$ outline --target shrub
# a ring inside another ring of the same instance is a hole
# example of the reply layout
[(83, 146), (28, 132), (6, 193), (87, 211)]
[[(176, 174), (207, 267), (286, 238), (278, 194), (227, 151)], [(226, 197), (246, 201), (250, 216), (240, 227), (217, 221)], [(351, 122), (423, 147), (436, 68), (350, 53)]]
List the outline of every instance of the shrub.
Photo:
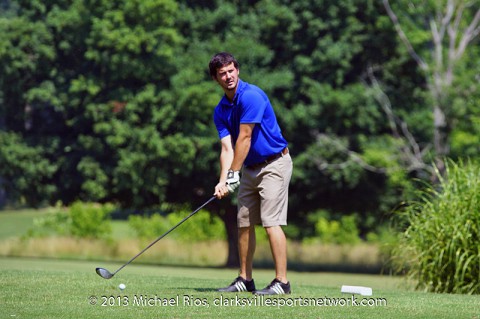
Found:
[(166, 218), (157, 213), (147, 217), (136, 215), (129, 215), (128, 220), (129, 225), (135, 232), (137, 237), (141, 239), (152, 239), (157, 237), (166, 232), (171, 227)]
[(355, 215), (351, 215), (347, 216), (342, 216), (339, 221), (335, 220), (330, 221), (323, 217), (319, 219), (315, 225), (316, 232), (321, 241), (325, 243), (348, 244), (355, 244), (360, 242), (359, 233), (356, 222), (356, 218)]
[(110, 214), (114, 209), (113, 204), (102, 204), (92, 203), (75, 202), (70, 207), (65, 209), (61, 207), (57, 206), (52, 214), (34, 221), (34, 227), (30, 229), (27, 236), (32, 237), (41, 237), (53, 235), (71, 236), (81, 238), (109, 238), (112, 230), (110, 220)]
[(409, 278), (414, 279), (417, 284), (417, 289), (434, 292), (445, 293), (453, 293), (480, 294), (480, 166), (476, 163), (470, 162), (466, 163), (461, 162), (457, 163), (449, 162), (444, 177), (437, 173), (440, 179), (438, 187), (430, 186), (418, 191), (419, 200), (408, 205), (401, 214), (407, 223), (406, 229), (401, 235), (401, 239), (393, 253), (399, 270), (406, 271)]
[(69, 208), (70, 224), (70, 234), (76, 237), (85, 238), (105, 238), (109, 236), (112, 230), (110, 220), (110, 215), (114, 208), (113, 204), (104, 204), (90, 203), (76, 202)]
[[(189, 223), (182, 224), (182, 226), (175, 230), (176, 234), (176, 238), (185, 241), (221, 240), (226, 239), (226, 233), (223, 221), (218, 217), (204, 212), (200, 212), (193, 217), (191, 222)], [(167, 218), (172, 225), (175, 225), (190, 213), (186, 211), (179, 211), (168, 215)]]
[(60, 207), (56, 207), (51, 210), (48, 215), (40, 218), (35, 218), (33, 221), (33, 227), (27, 231), (26, 237), (45, 237), (53, 235), (57, 235), (64, 236), (68, 235), (68, 232), (70, 220), (67, 210), (61, 209)]
[[(205, 212), (200, 211), (172, 232), (169, 236), (182, 241), (222, 240), (226, 238), (226, 234), (224, 225), (222, 221), (219, 217), (211, 215)], [(177, 211), (164, 216), (158, 214), (154, 214), (149, 217), (134, 215), (129, 216), (129, 224), (134, 230), (138, 238), (145, 239), (152, 239), (161, 235), (177, 224), (191, 212), (184, 210)]]
[(357, 219), (356, 215), (349, 215), (343, 216), (338, 220), (331, 219), (327, 211), (319, 211), (311, 215), (309, 219), (315, 226), (315, 237), (307, 240), (307, 242), (315, 241), (319, 241), (323, 243), (334, 244), (356, 244), (360, 242), (359, 232), (357, 224)]

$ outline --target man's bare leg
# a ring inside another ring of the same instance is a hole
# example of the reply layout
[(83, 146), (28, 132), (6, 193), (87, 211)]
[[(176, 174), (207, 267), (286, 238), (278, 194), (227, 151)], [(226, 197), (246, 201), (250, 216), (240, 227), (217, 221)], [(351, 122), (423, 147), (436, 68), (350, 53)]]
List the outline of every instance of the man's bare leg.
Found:
[(273, 258), (275, 264), (276, 278), (283, 283), (288, 283), (287, 274), (287, 248), (286, 239), (285, 235), (281, 226), (274, 226), (272, 227), (265, 227), (266, 231), (268, 235)]
[(252, 280), (253, 258), (255, 251), (256, 246), (256, 242), (255, 229), (253, 225), (248, 227), (243, 227), (239, 228), (239, 240), (238, 244), (239, 248), (240, 270), (239, 276), (249, 281)]

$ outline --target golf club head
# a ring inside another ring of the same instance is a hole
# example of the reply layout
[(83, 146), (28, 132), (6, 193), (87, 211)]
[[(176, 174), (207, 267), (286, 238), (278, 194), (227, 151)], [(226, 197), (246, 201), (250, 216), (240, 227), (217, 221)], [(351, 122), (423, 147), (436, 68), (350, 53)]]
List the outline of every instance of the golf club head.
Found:
[(105, 279), (109, 279), (113, 277), (114, 275), (107, 270), (103, 268), (96, 268), (96, 273), (100, 276)]

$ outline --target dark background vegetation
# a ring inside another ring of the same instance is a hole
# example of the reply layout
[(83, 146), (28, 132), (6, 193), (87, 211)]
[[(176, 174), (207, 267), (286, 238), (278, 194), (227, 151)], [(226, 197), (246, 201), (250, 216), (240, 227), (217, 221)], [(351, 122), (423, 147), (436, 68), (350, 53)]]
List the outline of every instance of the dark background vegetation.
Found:
[[(111, 203), (132, 211), (156, 211), (163, 203), (199, 205), (211, 196), (218, 177), (219, 142), (212, 120), (212, 111), (223, 93), (208, 76), (207, 67), (210, 56), (219, 51), (230, 51), (239, 60), (242, 79), (262, 87), (271, 99), (294, 161), (294, 172), (291, 186), (288, 237), (300, 240), (315, 235), (319, 219), (340, 220), (342, 216), (352, 216), (361, 239), (389, 222), (392, 210), (414, 195), (415, 179), (434, 181), (432, 167), (447, 156), (453, 159), (478, 156), (480, 139), (479, 84), (480, 63), (477, 37), (472, 40), (462, 57), (455, 61), (453, 82), (443, 85), (441, 96), (431, 94), (436, 73), (430, 24), (444, 8), (444, 1), (395, 1), (392, 5), (413, 47), (431, 69), (422, 69), (401, 41), (383, 2), (374, 0), (222, 1), (127, 0), (120, 1), (91, 0), (1, 0), (0, 10), (0, 207), (40, 207), (60, 202), (67, 206), (75, 201)], [(211, 205), (210, 211), (224, 219), (230, 240), (235, 236), (235, 196)], [(465, 30), (479, 7), (466, 2), (459, 26)], [(436, 125), (437, 108), (446, 116), (445, 124)], [(440, 130), (444, 137), (439, 148), (434, 137)]]

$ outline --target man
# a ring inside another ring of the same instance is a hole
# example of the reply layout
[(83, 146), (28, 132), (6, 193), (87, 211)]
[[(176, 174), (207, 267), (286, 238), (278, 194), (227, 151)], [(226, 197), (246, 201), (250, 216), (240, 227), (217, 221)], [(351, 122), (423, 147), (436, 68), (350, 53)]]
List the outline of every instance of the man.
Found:
[[(222, 292), (235, 292), (246, 291), (264, 295), (291, 293), (290, 283), (287, 278), (287, 258), (286, 239), (282, 227), (287, 224), (288, 190), (293, 164), (287, 147), (287, 143), (282, 135), (271, 104), (267, 96), (260, 88), (239, 79), (239, 64), (231, 54), (223, 52), (213, 56), (209, 64), (210, 76), (218, 83), (225, 93), (214, 110), (214, 120), (221, 142), (220, 164), (221, 168), (219, 182), (215, 187), (214, 195), (219, 199), (226, 197), (238, 187), (238, 211), (237, 218), (239, 234), (239, 246), (240, 269), (239, 275), (230, 286), (218, 290)], [(261, 224), (267, 232), (275, 265), (276, 278), (264, 289), (256, 290), (252, 274), (253, 259), (256, 243), (255, 224)], [(240, 169), (243, 173), (240, 179)]]

